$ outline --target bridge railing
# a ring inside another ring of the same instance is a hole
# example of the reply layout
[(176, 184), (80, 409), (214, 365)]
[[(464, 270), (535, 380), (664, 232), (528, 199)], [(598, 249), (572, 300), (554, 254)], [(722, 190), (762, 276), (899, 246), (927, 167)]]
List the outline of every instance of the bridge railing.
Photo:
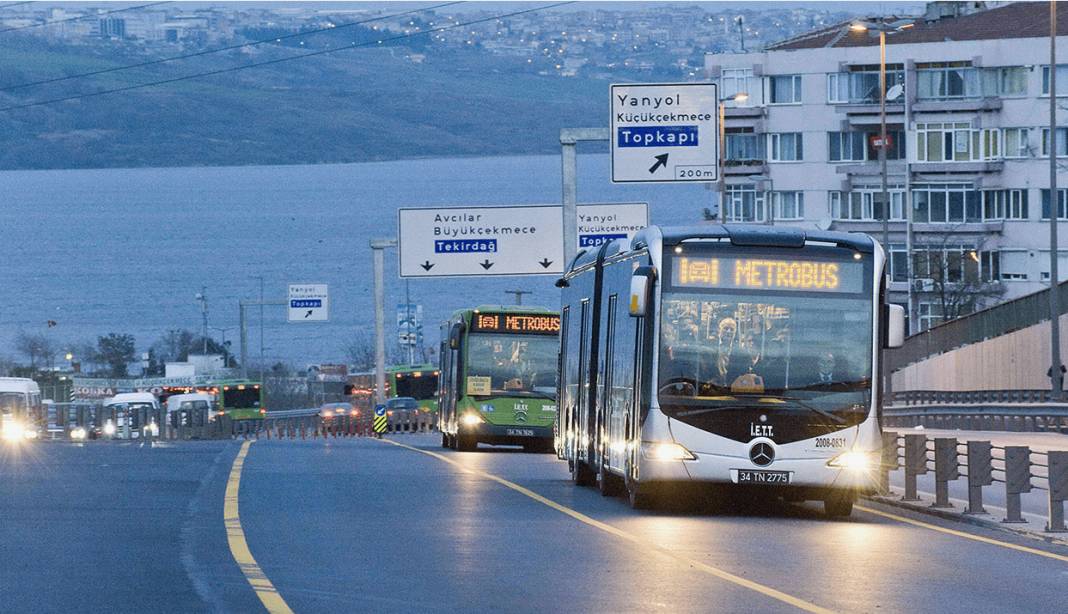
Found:
[(1022, 513), (1021, 495), (1036, 490), (1045, 491), (1048, 502), (1045, 531), (1050, 532), (1065, 532), (1064, 502), (1068, 499), (1068, 451), (1033, 452), (1028, 446), (998, 446), (989, 441), (960, 441), (956, 438), (929, 437), (925, 434), (903, 434), (887, 431), (883, 435), (881, 488), (884, 494), (889, 493), (890, 473), (899, 470), (904, 472), (904, 501), (918, 502), (918, 477), (934, 471), (935, 501), (930, 507), (948, 509), (955, 508), (949, 497), (949, 483), (965, 477), (968, 487), (968, 503), (964, 511), (966, 515), (987, 514), (983, 502), (983, 488), (998, 483), (1004, 489), (1006, 501), (1005, 523), (1025, 523)]
[(1068, 403), (1051, 402), (1049, 390), (990, 390), (957, 392), (943, 391), (920, 391), (898, 392), (891, 396), (892, 404), (883, 408), (883, 421), (885, 426), (903, 428), (920, 426), (953, 429), (1068, 433)]

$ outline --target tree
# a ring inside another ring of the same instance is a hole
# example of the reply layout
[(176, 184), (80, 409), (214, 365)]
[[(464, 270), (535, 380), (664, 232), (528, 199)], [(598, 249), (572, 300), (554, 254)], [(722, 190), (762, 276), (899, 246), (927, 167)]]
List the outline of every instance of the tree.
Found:
[(982, 238), (969, 245), (950, 229), (933, 241), (917, 245), (913, 252), (913, 278), (919, 282), (915, 285), (919, 301), (932, 305), (926, 315), (935, 324), (952, 320), (969, 314), (986, 305), (990, 300), (1004, 294), (1004, 289), (997, 276), (998, 272), (995, 268), (997, 253), (984, 250), (986, 240)]
[(349, 343), (345, 348), (345, 354), (350, 364), (356, 372), (372, 371), (375, 367), (375, 349), (374, 340), (365, 335), (361, 335)]
[(91, 341), (80, 341), (69, 345), (68, 350), (72, 356), (72, 362), (80, 364), (81, 371), (88, 374), (94, 373), (100, 370), (101, 360), (95, 343)]
[(127, 365), (135, 359), (135, 341), (133, 335), (125, 334), (109, 333), (108, 335), (99, 337), (97, 343), (97, 351), (101, 362), (107, 365), (110, 377), (125, 377), (127, 373)]
[(54, 361), (56, 350), (54, 345), (48, 337), (39, 333), (27, 333), (24, 331), (19, 331), (16, 336), (15, 343), (16, 350), (28, 358), (30, 362), (30, 366), (31, 370), (36, 370), (38, 366), (38, 361), (43, 366)]
[[(161, 365), (167, 362), (182, 362), (188, 360), (189, 354), (202, 354), (204, 347), (204, 337), (184, 329), (172, 329), (155, 342), (150, 348), (150, 352), (156, 361)], [(210, 336), (207, 341), (208, 354), (222, 354), (229, 364), (233, 363), (229, 359), (229, 350)]]

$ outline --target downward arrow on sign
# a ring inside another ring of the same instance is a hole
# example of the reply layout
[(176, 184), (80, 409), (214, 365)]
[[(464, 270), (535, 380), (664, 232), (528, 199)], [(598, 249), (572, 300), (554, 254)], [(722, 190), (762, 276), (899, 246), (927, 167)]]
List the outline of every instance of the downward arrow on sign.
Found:
[(485, 270), (489, 270), (493, 265), (494, 263), (488, 260), (488, 258), (481, 263), (479, 263)]
[(553, 262), (549, 260), (546, 258), (542, 258), (544, 259), (538, 263), (544, 268), (548, 268), (552, 263)]
[(426, 271), (429, 272), (435, 265), (434, 263), (430, 263), (427, 259), (423, 264), (419, 265)]

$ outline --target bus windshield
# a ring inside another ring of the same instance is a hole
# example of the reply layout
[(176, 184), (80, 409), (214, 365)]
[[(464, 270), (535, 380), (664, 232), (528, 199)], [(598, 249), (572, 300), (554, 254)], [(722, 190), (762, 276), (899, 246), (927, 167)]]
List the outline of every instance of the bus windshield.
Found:
[(417, 400), (425, 400), (435, 398), (437, 393), (437, 378), (428, 373), (424, 373), (420, 376), (416, 376), (411, 373), (398, 373), (395, 378), (396, 382), (395, 396), (400, 397), (411, 397)]
[(249, 385), (241, 389), (234, 387), (229, 388), (222, 391), (223, 397), (223, 407), (227, 409), (248, 409), (260, 407), (260, 388)]
[(698, 407), (711, 409), (759, 406), (767, 410), (798, 410), (829, 414), (867, 414), (871, 391), (872, 313), (871, 300), (858, 296), (808, 296), (767, 293), (754, 294), (665, 292), (662, 303), (662, 328), (659, 363), (659, 402), (665, 411), (692, 411)]
[(19, 415), (28, 410), (27, 399), (25, 393), (15, 392), (0, 392), (0, 414), (6, 414)]
[(469, 348), (467, 354), (467, 364), (468, 394), (478, 394), (472, 386), (472, 382), (483, 382), (487, 384), (482, 389), (493, 395), (555, 397), (558, 342), (557, 336), (486, 333), (477, 333), (469, 335)]

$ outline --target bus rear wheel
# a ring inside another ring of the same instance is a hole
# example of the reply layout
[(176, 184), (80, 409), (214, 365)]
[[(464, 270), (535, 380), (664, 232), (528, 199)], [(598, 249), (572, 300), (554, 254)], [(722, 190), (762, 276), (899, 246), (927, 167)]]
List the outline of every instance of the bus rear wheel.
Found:
[(451, 448), (448, 435), (444, 431), (441, 434), (441, 448)]
[(572, 478), (574, 483), (579, 486), (591, 486), (595, 484), (596, 480), (596, 473), (591, 469), (587, 463), (576, 459), (570, 463)]

